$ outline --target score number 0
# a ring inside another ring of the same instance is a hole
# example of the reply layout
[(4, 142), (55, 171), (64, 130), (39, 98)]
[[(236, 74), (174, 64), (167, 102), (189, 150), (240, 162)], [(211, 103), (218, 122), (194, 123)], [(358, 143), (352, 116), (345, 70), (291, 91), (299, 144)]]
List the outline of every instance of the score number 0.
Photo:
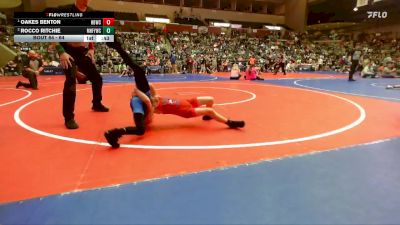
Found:
[(103, 18), (103, 26), (114, 26), (114, 18)]

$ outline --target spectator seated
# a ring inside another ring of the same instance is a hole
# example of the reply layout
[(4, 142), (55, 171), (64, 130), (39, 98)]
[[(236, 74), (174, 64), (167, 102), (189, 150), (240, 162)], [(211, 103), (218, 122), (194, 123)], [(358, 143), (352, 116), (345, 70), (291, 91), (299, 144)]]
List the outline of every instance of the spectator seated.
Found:
[(231, 72), (230, 79), (233, 80), (239, 80), (241, 76), (240, 74), (240, 70), (238, 64), (234, 64), (231, 70)]
[(369, 78), (367, 77), (374, 78), (378, 77), (376, 72), (375, 71), (375, 66), (372, 62), (368, 62), (368, 64), (364, 66), (363, 70), (361, 72), (361, 76), (364, 78)]

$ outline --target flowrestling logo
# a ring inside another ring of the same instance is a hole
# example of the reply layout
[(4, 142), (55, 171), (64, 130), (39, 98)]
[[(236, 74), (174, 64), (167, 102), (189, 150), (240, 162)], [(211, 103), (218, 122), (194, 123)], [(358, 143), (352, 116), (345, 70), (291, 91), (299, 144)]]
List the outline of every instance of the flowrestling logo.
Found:
[(376, 19), (374, 18), (384, 19), (388, 17), (388, 13), (385, 11), (367, 11), (368, 18), (369, 18)]

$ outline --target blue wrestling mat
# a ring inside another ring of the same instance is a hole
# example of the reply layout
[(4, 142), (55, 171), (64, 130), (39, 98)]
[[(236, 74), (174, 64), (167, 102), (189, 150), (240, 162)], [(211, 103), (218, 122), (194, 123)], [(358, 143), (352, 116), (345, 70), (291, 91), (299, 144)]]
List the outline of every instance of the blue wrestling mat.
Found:
[(400, 82), (398, 79), (391, 79), (383, 78), (373, 79), (369, 78), (363, 79), (358, 78), (355, 82), (348, 82), (347, 79), (298, 79), (276, 80), (270, 80), (264, 81), (272, 84), (304, 88), (317, 90), (322, 91), (326, 91), (345, 94), (349, 94), (358, 96), (374, 98), (387, 100), (392, 101), (400, 101), (400, 94), (399, 90), (395, 89), (391, 90), (386, 89), (387, 85), (399, 84)]

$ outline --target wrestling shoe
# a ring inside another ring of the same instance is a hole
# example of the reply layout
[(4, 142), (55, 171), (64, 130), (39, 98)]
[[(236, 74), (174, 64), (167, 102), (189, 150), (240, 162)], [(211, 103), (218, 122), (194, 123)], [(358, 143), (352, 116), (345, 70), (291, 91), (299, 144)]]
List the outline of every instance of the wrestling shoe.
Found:
[(21, 85), (22, 87), (22, 82), (18, 81), (18, 82), (16, 86), (17, 90)]
[(229, 120), (225, 123), (231, 128), (241, 128), (245, 126), (245, 122), (243, 121), (239, 121)]
[(120, 146), (119, 142), (118, 144), (118, 139), (123, 135), (119, 134), (121, 133), (119, 129), (113, 129), (104, 133), (104, 135), (107, 141), (112, 147), (113, 148), (119, 148)]

